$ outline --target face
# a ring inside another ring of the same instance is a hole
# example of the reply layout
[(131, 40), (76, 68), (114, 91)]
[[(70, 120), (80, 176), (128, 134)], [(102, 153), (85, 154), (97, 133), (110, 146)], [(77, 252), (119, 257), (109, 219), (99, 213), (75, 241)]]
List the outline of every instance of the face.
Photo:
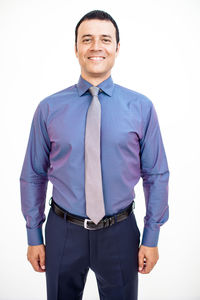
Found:
[(102, 81), (110, 76), (112, 67), (114, 66), (115, 60), (117, 56), (119, 51), (120, 43), (118, 43), (118, 49), (116, 50), (117, 43), (116, 42), (116, 31), (114, 26), (111, 21), (103, 20), (91, 19), (93, 20), (86, 20), (81, 23), (78, 29), (77, 44), (77, 50), (75, 44), (75, 53), (81, 67), (81, 74), (83, 78), (89, 81), (92, 79), (98, 79)]

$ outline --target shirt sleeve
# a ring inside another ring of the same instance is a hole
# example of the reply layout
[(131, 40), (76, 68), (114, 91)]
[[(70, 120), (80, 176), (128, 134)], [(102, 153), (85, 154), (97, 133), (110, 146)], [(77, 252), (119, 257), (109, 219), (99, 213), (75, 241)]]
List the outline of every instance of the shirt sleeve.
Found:
[(43, 244), (42, 225), (45, 220), (45, 216), (44, 212), (45, 208), (46, 192), (47, 192), (48, 178), (47, 173), (49, 165), (50, 141), (47, 131), (45, 119), (44, 119), (40, 102), (34, 114), (31, 126), (29, 138), (24, 160), (20, 177), (21, 208), (24, 217), (26, 221), (27, 237), (29, 245), (36, 245)]
[(144, 218), (144, 227), (142, 239), (142, 245), (152, 247), (156, 247), (158, 243), (159, 234), (160, 230), (160, 226), (164, 224), (168, 220), (169, 216), (168, 195), (168, 190), (169, 172), (167, 160), (162, 138), (159, 125), (157, 114), (153, 103), (149, 100), (150, 108), (146, 114), (146, 118), (144, 126), (144, 134), (140, 142), (140, 150), (141, 172), (141, 176), (143, 180), (143, 187), (145, 199), (146, 210), (146, 214)]

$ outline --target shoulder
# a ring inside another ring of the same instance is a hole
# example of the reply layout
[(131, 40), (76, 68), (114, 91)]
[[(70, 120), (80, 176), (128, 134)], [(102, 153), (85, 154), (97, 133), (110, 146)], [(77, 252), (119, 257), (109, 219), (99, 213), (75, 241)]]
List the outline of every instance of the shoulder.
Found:
[(39, 111), (45, 116), (49, 115), (50, 111), (51, 111), (57, 108), (61, 104), (64, 102), (65, 103), (71, 99), (72, 95), (75, 95), (76, 91), (76, 86), (75, 84), (49, 95), (41, 100), (38, 104), (36, 110)]
[(60, 99), (65, 98), (75, 93), (76, 92), (76, 88), (75, 84), (73, 85), (72, 85), (66, 88), (52, 94), (48, 96), (41, 100), (39, 104), (41, 105), (50, 104), (56, 101), (56, 102)]
[(124, 99), (126, 99), (134, 103), (136, 103), (140, 105), (145, 108), (150, 109), (152, 108), (153, 104), (152, 100), (148, 97), (140, 92), (134, 90), (115, 83), (115, 93)]

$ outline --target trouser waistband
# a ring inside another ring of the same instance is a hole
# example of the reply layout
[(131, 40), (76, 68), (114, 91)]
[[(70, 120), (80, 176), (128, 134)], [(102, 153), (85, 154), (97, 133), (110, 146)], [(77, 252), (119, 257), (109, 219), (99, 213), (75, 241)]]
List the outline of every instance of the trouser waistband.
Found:
[(50, 205), (55, 213), (59, 216), (72, 223), (75, 224), (82, 226), (86, 229), (91, 230), (97, 230), (99, 229), (106, 228), (113, 225), (114, 224), (126, 219), (133, 211), (134, 200), (127, 208), (126, 208), (118, 213), (111, 216), (106, 216), (97, 224), (96, 224), (91, 220), (87, 218), (76, 216), (63, 209), (58, 205), (57, 205), (53, 199), (53, 197), (51, 197), (50, 201)]

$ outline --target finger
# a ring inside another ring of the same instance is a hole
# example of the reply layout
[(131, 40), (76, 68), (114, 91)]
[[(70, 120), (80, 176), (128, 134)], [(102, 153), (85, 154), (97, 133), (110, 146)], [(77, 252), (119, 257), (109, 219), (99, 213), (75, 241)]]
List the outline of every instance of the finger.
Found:
[(45, 252), (43, 252), (39, 254), (39, 265), (42, 270), (45, 270)]
[(149, 259), (147, 259), (143, 270), (142, 271), (143, 274), (147, 274), (150, 273), (153, 268), (154, 265), (153, 264)]
[(39, 260), (39, 258), (32, 258), (30, 261), (31, 264), (34, 270), (38, 272), (42, 272), (43, 271), (40, 267)]
[(138, 257), (138, 269), (140, 273), (142, 271), (144, 267), (144, 255), (142, 252), (141, 254), (139, 250)]

